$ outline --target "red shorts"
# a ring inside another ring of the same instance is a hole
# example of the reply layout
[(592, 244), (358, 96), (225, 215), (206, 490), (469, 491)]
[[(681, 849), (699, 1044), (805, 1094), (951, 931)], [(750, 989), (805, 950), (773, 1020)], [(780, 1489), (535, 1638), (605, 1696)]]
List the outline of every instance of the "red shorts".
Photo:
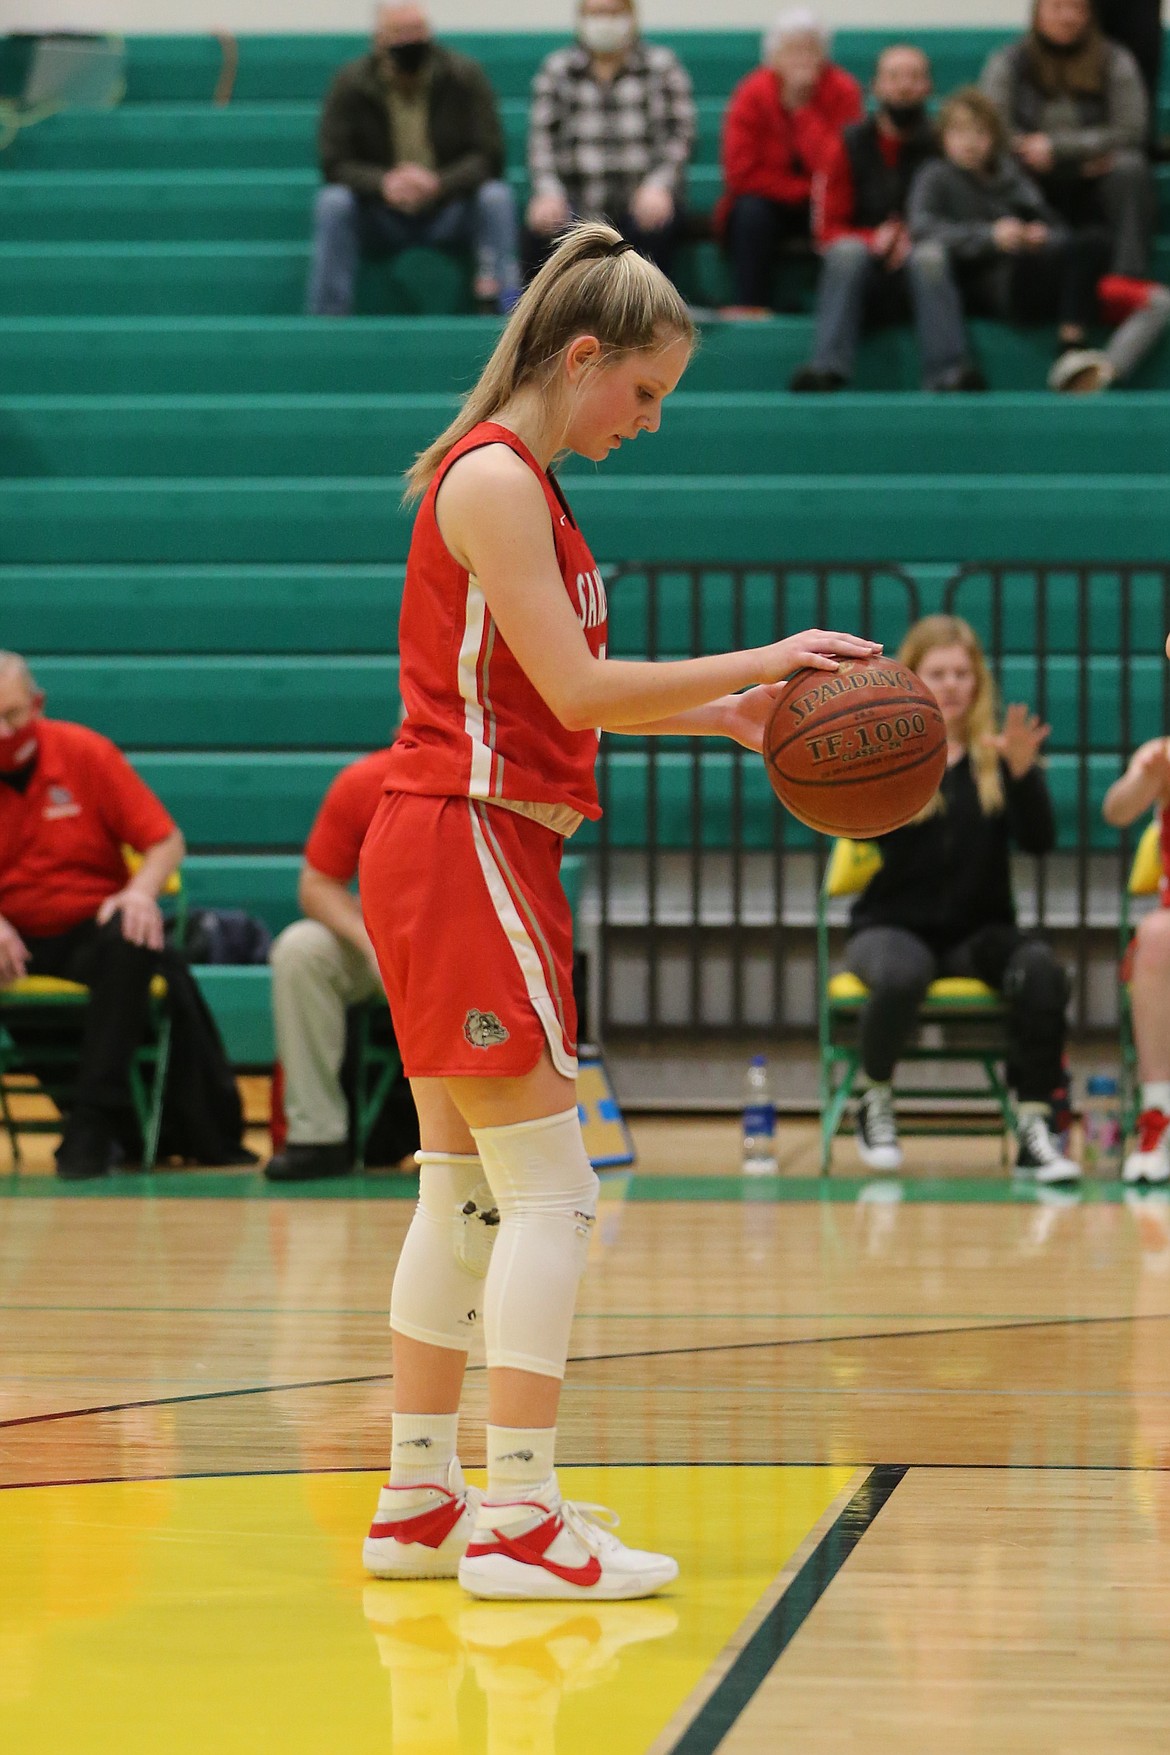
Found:
[(377, 956), (407, 1077), (517, 1077), (533, 1070), (547, 1045), (556, 1069), (568, 1078), (576, 1075), (576, 1010), (572, 990), (573, 929), (571, 912), (559, 879), (564, 838), (529, 818), (480, 801), (394, 792), (383, 797), (364, 842), (359, 868), (363, 913)]

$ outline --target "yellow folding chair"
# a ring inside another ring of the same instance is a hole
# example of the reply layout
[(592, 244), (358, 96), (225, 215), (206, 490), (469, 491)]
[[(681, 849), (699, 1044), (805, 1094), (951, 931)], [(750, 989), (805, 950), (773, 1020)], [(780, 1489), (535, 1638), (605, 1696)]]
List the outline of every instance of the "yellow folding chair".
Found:
[[(842, 839), (835, 842), (818, 896), (817, 957), (820, 1100), (820, 1164), (822, 1175), (830, 1172), (833, 1142), (842, 1125), (862, 1065), (857, 1039), (858, 1017), (869, 991), (852, 972), (832, 974), (829, 953), (830, 904), (835, 900), (861, 894), (881, 866), (881, 854), (878, 845)], [(1015, 1127), (1015, 1110), (1002, 1070), (1006, 1054), (1006, 1011), (998, 995), (984, 983), (970, 978), (946, 977), (931, 984), (919, 1012), (920, 1021), (945, 1025), (949, 1038), (941, 1047), (910, 1042), (901, 1059), (924, 1062), (971, 1062), (983, 1069), (986, 1093), (998, 1106), (1006, 1137)], [(896, 1086), (896, 1096), (931, 1100), (970, 1097), (969, 1087)], [(904, 1131), (926, 1134), (964, 1134), (980, 1130), (950, 1120), (946, 1125), (911, 1119)]]
[[(14, 1170), (22, 1169), (21, 1134), (59, 1133), (60, 1119), (16, 1114), (11, 1099), (30, 1096), (43, 1090), (39, 1078), (25, 1064), (16, 1039), (6, 1026), (35, 1015), (48, 1021), (54, 1013), (82, 1010), (88, 1002), (88, 989), (82, 984), (53, 977), (32, 975), (0, 988), (0, 1122), (8, 1138)], [(133, 1056), (129, 1070), (129, 1088), (136, 1119), (143, 1136), (142, 1170), (150, 1171), (156, 1163), (171, 1046), (172, 1027), (165, 976), (156, 975), (151, 982), (148, 1036)], [(37, 1046), (37, 1066), (67, 1070), (76, 1064), (76, 1052), (72, 1044), (48, 1042)], [(175, 872), (164, 887), (163, 895), (176, 901), (179, 943), (185, 930), (185, 899), (179, 872)], [(124, 849), (128, 870), (133, 873), (141, 859), (133, 850)]]

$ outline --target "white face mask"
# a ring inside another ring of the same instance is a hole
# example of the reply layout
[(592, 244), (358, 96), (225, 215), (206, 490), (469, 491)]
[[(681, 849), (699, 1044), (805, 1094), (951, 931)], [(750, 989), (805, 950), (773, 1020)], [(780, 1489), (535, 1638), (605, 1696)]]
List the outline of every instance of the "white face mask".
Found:
[(615, 15), (604, 14), (583, 16), (578, 22), (578, 34), (583, 45), (593, 54), (604, 55), (617, 54), (627, 47), (633, 36), (633, 24), (628, 15)]

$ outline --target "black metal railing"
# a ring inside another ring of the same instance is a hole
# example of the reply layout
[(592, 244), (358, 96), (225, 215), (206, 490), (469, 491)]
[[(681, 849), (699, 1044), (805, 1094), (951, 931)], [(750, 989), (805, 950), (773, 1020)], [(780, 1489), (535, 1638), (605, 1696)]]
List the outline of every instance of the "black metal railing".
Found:
[[(620, 567), (610, 573), (610, 651), (614, 656), (665, 659), (760, 644), (810, 625), (842, 627), (878, 638), (892, 651), (918, 616), (938, 610), (961, 615), (977, 628), (1006, 699), (1025, 699), (1053, 728), (1049, 766), (1061, 829), (1059, 851), (1048, 860), (1022, 862), (1017, 883), (1024, 923), (1057, 931), (1074, 976), (1074, 1023), (1091, 1022), (1090, 982), (1095, 943), (1112, 920), (1127, 876), (1133, 838), (1108, 831), (1099, 818), (1102, 793), (1135, 744), (1170, 727), (1170, 670), (1162, 651), (1170, 620), (1170, 564), (1072, 565), (1005, 562), (956, 568), (916, 567), (894, 563), (765, 566), (674, 563)], [(788, 817), (770, 794), (759, 758), (717, 739), (605, 738), (599, 772), (604, 816), (590, 843), (594, 873), (594, 1006), (603, 1032), (627, 1027), (659, 1033), (784, 1034), (808, 1026), (811, 991), (811, 925), (828, 843)]]

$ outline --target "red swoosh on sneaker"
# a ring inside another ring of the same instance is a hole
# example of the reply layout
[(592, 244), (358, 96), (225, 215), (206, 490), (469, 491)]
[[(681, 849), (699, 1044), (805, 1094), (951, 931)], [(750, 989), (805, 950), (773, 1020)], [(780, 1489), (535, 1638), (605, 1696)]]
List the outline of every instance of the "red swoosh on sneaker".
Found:
[(602, 1577), (602, 1566), (596, 1555), (591, 1555), (585, 1564), (574, 1567), (561, 1564), (547, 1558), (543, 1550), (552, 1542), (563, 1526), (560, 1518), (553, 1516), (518, 1540), (494, 1529), (491, 1543), (472, 1542), (466, 1551), (469, 1559), (499, 1552), (521, 1563), (541, 1567), (564, 1582), (586, 1588), (596, 1585)]
[(453, 1496), (444, 1502), (413, 1517), (373, 1523), (370, 1529), (370, 1539), (376, 1540), (389, 1538), (402, 1543), (416, 1543), (437, 1549), (455, 1527), (463, 1513), (464, 1501)]

